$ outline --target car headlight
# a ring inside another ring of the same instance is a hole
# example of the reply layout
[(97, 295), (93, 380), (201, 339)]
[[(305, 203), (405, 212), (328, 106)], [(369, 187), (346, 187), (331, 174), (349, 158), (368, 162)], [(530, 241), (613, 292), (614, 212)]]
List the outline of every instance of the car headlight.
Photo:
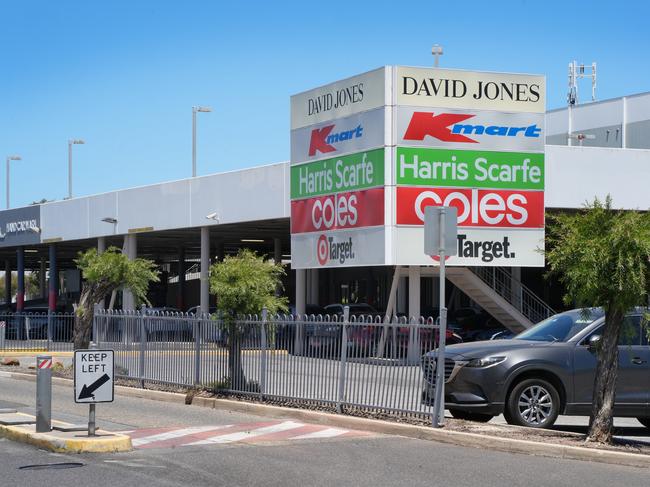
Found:
[(506, 360), (506, 356), (495, 356), (493, 357), (489, 357), (473, 359), (468, 362), (464, 367), (483, 368), (498, 364)]

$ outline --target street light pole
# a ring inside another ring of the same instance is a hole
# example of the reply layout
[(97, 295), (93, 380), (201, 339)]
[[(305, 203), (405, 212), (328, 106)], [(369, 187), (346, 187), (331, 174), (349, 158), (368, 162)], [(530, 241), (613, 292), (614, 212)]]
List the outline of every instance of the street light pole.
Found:
[(434, 57), (434, 67), (438, 68), (439, 66), (439, 56), (443, 55), (443, 47), (437, 44), (434, 44), (432, 48), (432, 54)]
[(6, 208), (9, 209), (10, 207), (10, 161), (17, 161), (22, 160), (21, 156), (17, 155), (10, 155), (12, 156), (7, 156), (6, 161)]
[(68, 199), (72, 199), (72, 146), (76, 144), (85, 144), (85, 141), (81, 139), (69, 139), (68, 142)]
[(210, 107), (194, 106), (192, 108), (192, 177), (196, 177), (196, 112), (211, 112), (212, 110)]

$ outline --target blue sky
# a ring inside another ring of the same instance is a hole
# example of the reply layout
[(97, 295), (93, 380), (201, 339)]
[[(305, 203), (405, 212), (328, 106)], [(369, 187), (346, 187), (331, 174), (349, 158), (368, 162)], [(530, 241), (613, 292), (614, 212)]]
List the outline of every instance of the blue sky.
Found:
[[(1, 0), (0, 5), (0, 156), (19, 153), (24, 160), (12, 163), (12, 206), (21, 206), (42, 198), (60, 199), (67, 194), (67, 139), (84, 138), (87, 145), (74, 147), (74, 194), (78, 196), (187, 177), (191, 174), (191, 106), (211, 105), (215, 112), (198, 116), (198, 175), (287, 160), (289, 156), (289, 95), (387, 64), (432, 65), (431, 44), (444, 45), (441, 67), (546, 74), (549, 109), (565, 105), (568, 63), (574, 59), (585, 63), (598, 62), (598, 99), (604, 99), (650, 90), (650, 65), (648, 61), (650, 5), (642, 1), (594, 2), (513, 0), (498, 2), (379, 1), (275, 2), (253, 0), (246, 2), (137, 0), (59, 1)], [(591, 88), (585, 80), (580, 86), (584, 101)], [(4, 177), (0, 189), (4, 201)]]

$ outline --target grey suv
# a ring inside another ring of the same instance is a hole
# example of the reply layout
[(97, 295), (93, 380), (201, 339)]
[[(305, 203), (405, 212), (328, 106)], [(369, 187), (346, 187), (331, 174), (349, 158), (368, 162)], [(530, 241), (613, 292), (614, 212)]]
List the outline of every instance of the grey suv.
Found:
[[(550, 427), (559, 414), (576, 415), (590, 415), (597, 358), (596, 350), (604, 324), (604, 312), (599, 308), (585, 310), (577, 309), (552, 316), (510, 340), (488, 341), (452, 345), (446, 348), (445, 367), (445, 404), (455, 418), (487, 421), (502, 412), (509, 423), (532, 427)], [(614, 412), (615, 416), (635, 417), (645, 426), (650, 428), (650, 348), (643, 321), (643, 310), (639, 309), (626, 315), (619, 343), (619, 368)], [(422, 362), (424, 385), (422, 401), (431, 406), (434, 397), (436, 350), (423, 355)]]

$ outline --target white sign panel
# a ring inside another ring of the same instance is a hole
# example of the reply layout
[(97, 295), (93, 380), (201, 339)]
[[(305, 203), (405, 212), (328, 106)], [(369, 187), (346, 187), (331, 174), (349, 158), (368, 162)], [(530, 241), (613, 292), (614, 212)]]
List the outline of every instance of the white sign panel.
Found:
[[(445, 261), (447, 265), (458, 266), (506, 266), (537, 267), (544, 266), (544, 256), (542, 251), (544, 247), (544, 229), (513, 230), (458, 227), (457, 244), (457, 254)], [(424, 254), (422, 250), (422, 244), (424, 237), (424, 227), (398, 227), (394, 230), (395, 238), (395, 264), (404, 265), (438, 265), (437, 261), (433, 258)]]
[(94, 403), (113, 402), (114, 398), (114, 351), (110, 350), (89, 349), (87, 350), (75, 350), (74, 357), (74, 391), (76, 403)]
[(385, 108), (380, 108), (343, 118), (293, 130), (291, 134), (291, 164), (333, 157), (349, 153), (362, 151), (383, 146), (386, 138), (385, 117)]
[(464, 110), (445, 108), (434, 108), (401, 106), (397, 107), (395, 140), (398, 146), (448, 148), (454, 148), (472, 150), (496, 150), (530, 152), (544, 152), (545, 141), (544, 124), (546, 116), (542, 113), (507, 113), (491, 111)]
[[(425, 208), (424, 232), (424, 253), (429, 256), (438, 255), (443, 249), (446, 256), (457, 255), (457, 208), (450, 207), (429, 206)], [(443, 248), (441, 249), (440, 243), (441, 229), (440, 220), (443, 209), (445, 214), (444, 223)]]
[(466, 109), (466, 108), (512, 112), (522, 112), (545, 113), (545, 80), (543, 76), (522, 74), (479, 72), (430, 68), (397, 67), (395, 85), (398, 105), (408, 105)]
[(386, 105), (386, 68), (381, 68), (376, 70), (329, 84), (291, 97), (291, 130), (343, 117)]
[(385, 259), (385, 239), (384, 226), (379, 227), (368, 227), (359, 229), (324, 232), (317, 232), (291, 235), (292, 260), (291, 265), (293, 269), (341, 267), (384, 265)]

